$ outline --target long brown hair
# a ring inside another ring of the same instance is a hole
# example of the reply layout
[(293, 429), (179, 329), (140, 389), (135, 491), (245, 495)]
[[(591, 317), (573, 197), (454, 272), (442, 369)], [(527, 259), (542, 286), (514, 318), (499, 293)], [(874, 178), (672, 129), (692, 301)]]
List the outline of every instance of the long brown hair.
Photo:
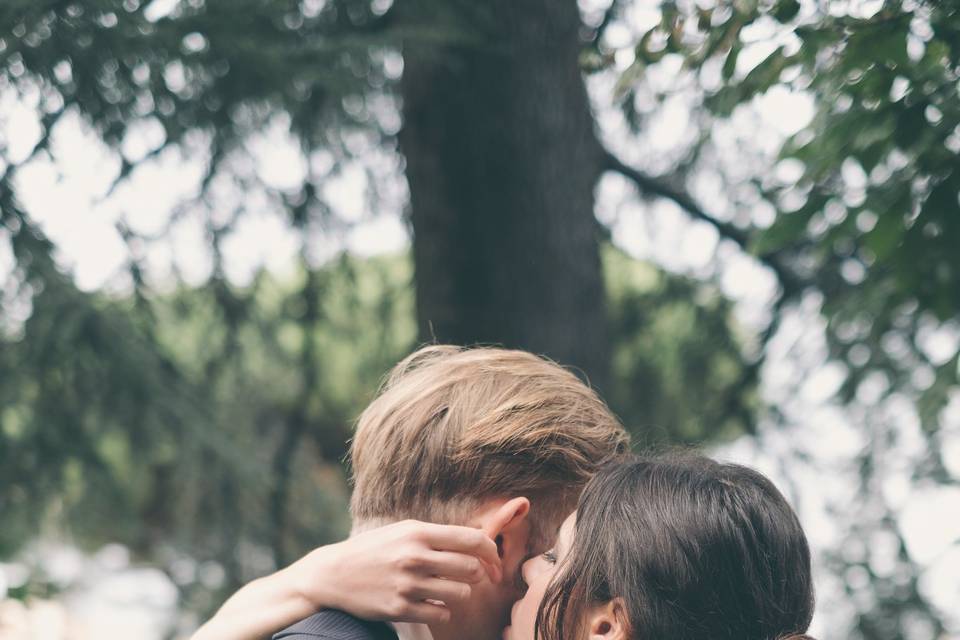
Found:
[(604, 469), (588, 484), (579, 501), (573, 544), (547, 591), (537, 617), (537, 637), (546, 640), (566, 640), (579, 635), (586, 607), (619, 598), (627, 615), (630, 638), (684, 640), (775, 640), (805, 633), (812, 617), (814, 604), (809, 547), (797, 517), (779, 491), (765, 476), (751, 469), (689, 454), (634, 459)]

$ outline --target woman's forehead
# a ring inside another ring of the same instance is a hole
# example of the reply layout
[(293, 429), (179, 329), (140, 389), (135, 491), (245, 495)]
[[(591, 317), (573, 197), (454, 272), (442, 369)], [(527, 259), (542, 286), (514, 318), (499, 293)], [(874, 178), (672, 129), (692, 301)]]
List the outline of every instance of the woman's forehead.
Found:
[(572, 512), (563, 522), (559, 530), (556, 546), (558, 551), (564, 551), (569, 548), (570, 544), (572, 543), (576, 521), (576, 512)]

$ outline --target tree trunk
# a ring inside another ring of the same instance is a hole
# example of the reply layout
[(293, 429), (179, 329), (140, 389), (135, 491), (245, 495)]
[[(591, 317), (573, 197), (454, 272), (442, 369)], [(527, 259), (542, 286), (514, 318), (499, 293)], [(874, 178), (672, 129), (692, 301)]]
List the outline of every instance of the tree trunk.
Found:
[(411, 194), (418, 318), (422, 339), (461, 344), (495, 343), (548, 355), (561, 363), (578, 367), (601, 389), (607, 385), (609, 362), (609, 343), (592, 192), (602, 163), (584, 83), (578, 65), (580, 16), (575, 0), (503, 0), (452, 2), (445, 11), (421, 12), (414, 2), (398, 7), (402, 19), (438, 37), (452, 28), (466, 30), (478, 40), (466, 43), (461, 35), (451, 37), (457, 44), (419, 41), (405, 42), (402, 88), (404, 125), (399, 138)]

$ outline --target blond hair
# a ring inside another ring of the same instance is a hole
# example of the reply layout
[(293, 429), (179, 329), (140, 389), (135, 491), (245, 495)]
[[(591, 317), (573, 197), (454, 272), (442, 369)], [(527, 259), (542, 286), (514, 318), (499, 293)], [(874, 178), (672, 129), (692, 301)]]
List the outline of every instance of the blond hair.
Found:
[(419, 349), (395, 366), (377, 396), (359, 418), (350, 451), (354, 488), (350, 507), (355, 525), (411, 518), (446, 523), (461, 523), (468, 510), (487, 498), (525, 496), (532, 500), (531, 518), (535, 526), (551, 524), (573, 509), (583, 486), (605, 462), (627, 451), (628, 435), (598, 395), (572, 373), (550, 361), (527, 352), (494, 348), (430, 346)]

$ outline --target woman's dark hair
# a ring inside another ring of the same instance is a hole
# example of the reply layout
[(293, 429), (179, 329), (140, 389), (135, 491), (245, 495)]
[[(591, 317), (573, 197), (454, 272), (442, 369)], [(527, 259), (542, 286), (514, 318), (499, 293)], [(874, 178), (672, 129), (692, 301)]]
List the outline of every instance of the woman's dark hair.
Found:
[(689, 453), (636, 459), (603, 469), (586, 487), (579, 501), (573, 544), (546, 593), (537, 618), (537, 637), (547, 640), (568, 640), (580, 634), (586, 607), (621, 598), (631, 638), (683, 640), (777, 640), (805, 633), (812, 618), (814, 604), (809, 547), (797, 517), (782, 495), (764, 475), (743, 466), (721, 463)]

